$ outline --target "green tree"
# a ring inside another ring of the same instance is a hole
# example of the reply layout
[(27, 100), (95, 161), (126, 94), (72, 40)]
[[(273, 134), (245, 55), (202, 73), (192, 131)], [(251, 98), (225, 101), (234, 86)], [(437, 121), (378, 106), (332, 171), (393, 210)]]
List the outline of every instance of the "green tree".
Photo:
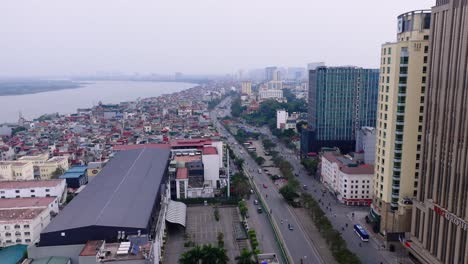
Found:
[(65, 172), (65, 170), (61, 167), (59, 167), (52, 173), (51, 178), (56, 179), (60, 176), (64, 174)]
[(281, 187), (279, 191), (282, 196), (289, 202), (293, 202), (295, 198), (299, 197), (299, 196), (296, 192), (295, 188), (290, 184), (289, 183)]
[(231, 115), (234, 117), (240, 117), (243, 111), (243, 109), (241, 105), (241, 99), (238, 97), (232, 101), (231, 108)]
[(179, 260), (179, 263), (184, 264), (224, 264), (228, 263), (229, 259), (224, 248), (215, 247), (210, 244), (201, 247), (197, 245), (190, 250), (182, 254)]
[(263, 165), (265, 163), (265, 159), (263, 157), (259, 156), (258, 155), (255, 159), (255, 162), (259, 165)]
[(188, 251), (183, 253), (180, 258), (179, 261), (180, 264), (192, 264), (201, 263), (203, 255), (202, 247), (201, 247), (198, 245)]
[(257, 263), (253, 260), (254, 253), (253, 252), (248, 250), (244, 248), (239, 256), (238, 255), (235, 259), (237, 262), (237, 264), (253, 264)]

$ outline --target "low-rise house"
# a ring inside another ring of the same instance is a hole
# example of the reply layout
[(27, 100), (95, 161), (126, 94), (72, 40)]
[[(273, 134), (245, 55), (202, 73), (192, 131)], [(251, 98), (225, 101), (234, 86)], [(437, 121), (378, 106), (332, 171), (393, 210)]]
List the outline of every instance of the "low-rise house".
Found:
[(77, 189), (83, 185), (87, 184), (88, 182), (87, 170), (87, 166), (74, 166), (67, 171), (62, 175), (58, 178), (62, 179), (66, 179), (67, 187), (70, 188)]

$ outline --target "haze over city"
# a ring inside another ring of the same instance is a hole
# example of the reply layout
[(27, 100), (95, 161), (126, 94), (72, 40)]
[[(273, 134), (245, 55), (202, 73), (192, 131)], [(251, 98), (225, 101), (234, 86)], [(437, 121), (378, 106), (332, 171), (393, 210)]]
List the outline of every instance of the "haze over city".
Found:
[(252, 1), (248, 0), (230, 1), (198, 0), (155, 1), (145, 0), (140, 1), (90, 0), (71, 1), (51, 0), (33, 0), (29, 1), (2, 1), (0, 12), (0, 76), (51, 76), (89, 74), (98, 71), (132, 73), (154, 73), (171, 74), (176, 71), (195, 74), (221, 74), (232, 73), (240, 69), (262, 68), (267, 65), (302, 66), (311, 61), (324, 61), (329, 65), (357, 65), (363, 67), (377, 67), (379, 63), (378, 54), (382, 43), (395, 40), (396, 16), (409, 10), (429, 8), (435, 3), (431, 0), (411, 0), (378, 1), (372, 0), (350, 1), (320, 1), (300, 0), (290, 1), (266, 0)]

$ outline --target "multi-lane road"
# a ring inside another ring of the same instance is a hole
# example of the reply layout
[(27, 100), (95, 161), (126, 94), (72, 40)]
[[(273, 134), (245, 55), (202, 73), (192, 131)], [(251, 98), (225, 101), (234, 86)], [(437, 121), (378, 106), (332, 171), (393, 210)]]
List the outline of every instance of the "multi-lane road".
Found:
[[(299, 223), (294, 213), (292, 212), (290, 207), (285, 201), (279, 193), (277, 188), (265, 173), (259, 173), (260, 168), (250, 156), (246, 152), (243, 147), (238, 145), (233, 137), (217, 120), (218, 116), (222, 117), (230, 111), (217, 108), (212, 113), (213, 120), (218, 130), (226, 139), (236, 155), (244, 160), (244, 164), (245, 172), (250, 176), (257, 187), (267, 208), (271, 210), (271, 214), (274, 220), (274, 224), (278, 227), (280, 239), (284, 241), (287, 253), (293, 263), (324, 263), (313, 242), (308, 236)], [(228, 106), (229, 110), (230, 101), (229, 97), (219, 105), (222, 106)], [(291, 231), (289, 225), (293, 226)]]
[[(296, 154), (290, 150), (272, 134), (270, 130), (266, 127), (257, 128), (246, 125), (243, 125), (253, 130), (255, 130), (268, 137), (277, 144), (276, 149), (283, 158), (290, 162), (301, 185), (307, 185), (309, 188), (305, 191), (312, 195), (316, 200), (321, 201), (321, 205), (323, 210), (327, 215), (336, 230), (341, 231), (343, 237), (347, 242), (348, 247), (351, 251), (356, 253), (363, 263), (393, 263), (397, 260), (403, 263), (407, 262), (403, 254), (398, 253), (392, 253), (386, 250), (382, 250), (383, 241), (376, 236), (371, 235), (370, 243), (362, 243), (353, 232), (352, 226), (357, 223), (364, 224), (364, 217), (368, 212), (368, 208), (364, 207), (353, 207), (342, 205), (330, 193), (322, 194), (321, 190), (323, 186), (320, 182), (307, 174)], [(295, 263), (300, 263), (301, 257), (297, 256), (302, 256), (303, 263), (319, 263), (323, 263), (312, 241), (298, 225), (295, 215), (277, 191), (270, 179), (265, 174), (259, 175), (258, 171), (259, 166), (255, 163), (242, 147), (238, 146), (232, 136), (221, 126), (215, 121), (222, 134), (227, 137), (230, 144), (238, 155), (244, 159), (246, 165), (257, 185), (262, 191), (262, 195), (268, 195), (266, 201), (273, 211), (273, 217), (278, 224), (283, 219), (283, 225), (279, 224), (286, 246)], [(220, 110), (221, 116), (230, 115), (230, 97), (221, 103), (226, 106), (227, 110)], [(294, 231), (287, 232), (286, 218), (288, 223), (292, 223), (294, 227)], [(263, 188), (263, 184), (266, 184), (267, 188)], [(307, 256), (306, 261), (304, 262), (304, 256)]]

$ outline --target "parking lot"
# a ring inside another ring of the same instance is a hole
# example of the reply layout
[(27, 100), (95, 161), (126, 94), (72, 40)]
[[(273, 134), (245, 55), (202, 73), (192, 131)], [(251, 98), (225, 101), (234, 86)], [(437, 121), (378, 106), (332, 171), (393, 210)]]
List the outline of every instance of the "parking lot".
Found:
[(181, 254), (189, 250), (189, 247), (184, 247), (184, 242), (191, 241), (199, 245), (210, 244), (217, 246), (218, 241), (217, 238), (219, 232), (222, 232), (224, 236), (224, 246), (231, 263), (235, 263), (234, 258), (240, 255), (240, 249), (247, 245), (246, 241), (238, 241), (237, 238), (243, 230), (239, 230), (240, 225), (238, 211), (236, 207), (218, 207), (220, 218), (217, 222), (214, 216), (214, 208), (210, 206), (192, 206), (187, 208), (187, 226), (185, 230), (179, 227), (175, 228), (173, 227), (169, 228), (169, 232), (165, 255), (165, 263), (177, 263)]

